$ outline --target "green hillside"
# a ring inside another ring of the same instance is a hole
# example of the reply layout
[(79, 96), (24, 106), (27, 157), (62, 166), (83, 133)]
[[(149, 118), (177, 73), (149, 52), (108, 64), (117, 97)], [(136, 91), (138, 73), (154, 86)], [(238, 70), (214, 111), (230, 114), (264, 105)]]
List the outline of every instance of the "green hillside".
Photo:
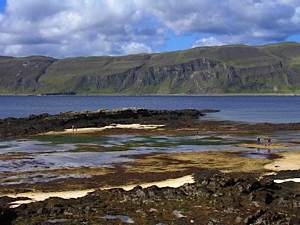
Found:
[(83, 57), (58, 59), (40, 56), (35, 56), (19, 58), (11, 57), (0, 57), (0, 94), (65, 94), (69, 93), (80, 94), (128, 94), (132, 95), (147, 94), (206, 94), (239, 93), (300, 93), (300, 44), (288, 42), (276, 44), (260, 46), (234, 45), (211, 47), (202, 47), (181, 51), (150, 54), (142, 54), (114, 57), (107, 56), (95, 57)]

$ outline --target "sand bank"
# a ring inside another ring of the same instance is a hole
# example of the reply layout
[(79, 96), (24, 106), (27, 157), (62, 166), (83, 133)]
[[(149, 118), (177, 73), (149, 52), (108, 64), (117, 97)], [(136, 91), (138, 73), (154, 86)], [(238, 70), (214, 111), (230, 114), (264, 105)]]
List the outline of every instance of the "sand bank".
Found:
[(291, 178), (287, 179), (278, 179), (274, 180), (275, 183), (279, 183), (290, 182), (300, 182), (300, 178)]
[(155, 182), (146, 183), (138, 184), (125, 185), (112, 187), (102, 188), (103, 189), (121, 188), (127, 191), (132, 189), (137, 186), (141, 186), (142, 188), (146, 188), (154, 185), (161, 188), (164, 187), (170, 187), (177, 188), (185, 184), (190, 183), (194, 183), (195, 181), (192, 175), (188, 175), (179, 178), (169, 179), (161, 181)]
[(276, 159), (271, 163), (265, 165), (264, 168), (268, 170), (276, 171), (291, 170), (300, 170), (300, 151), (290, 151), (281, 153), (278, 154), (282, 157), (277, 159)]
[[(87, 189), (85, 190), (66, 191), (54, 192), (27, 192), (15, 194), (9, 194), (4, 196), (6, 196), (14, 198), (28, 198), (30, 199), (12, 202), (11, 205), (12, 208), (20, 206), (22, 204), (26, 204), (39, 201), (43, 201), (49, 198), (53, 197), (57, 197), (65, 199), (78, 198), (83, 197), (90, 193), (91, 192), (95, 191), (97, 189)], [(169, 179), (161, 181), (146, 183), (125, 185), (121, 186), (107, 187), (99, 188), (102, 190), (106, 190), (116, 188), (121, 188), (127, 191), (132, 189), (137, 186), (141, 186), (141, 187), (145, 188), (156, 185), (156, 186), (161, 187), (171, 187), (176, 188), (188, 183), (195, 183), (194, 179), (192, 175), (188, 175), (183, 177), (173, 179)]]
[(70, 129), (66, 129), (63, 131), (51, 131), (46, 133), (44, 133), (49, 135), (58, 134), (82, 134), (98, 132), (103, 131), (109, 129), (146, 129), (144, 130), (151, 129), (155, 129), (160, 128), (166, 126), (164, 125), (155, 125), (151, 124), (147, 125), (139, 124), (112, 124), (112, 125), (101, 127), (96, 127), (82, 128)]
[(27, 200), (23, 200), (12, 202), (11, 206), (12, 208), (17, 207), (22, 204), (26, 204), (39, 201), (43, 201), (49, 198), (54, 197), (58, 197), (66, 199), (77, 198), (86, 196), (89, 193), (95, 191), (94, 189), (89, 189), (85, 190), (68, 191), (54, 192), (27, 192), (15, 194), (11, 194), (7, 195), (6, 196), (14, 198), (21, 198), (19, 197), (26, 198), (30, 198)]

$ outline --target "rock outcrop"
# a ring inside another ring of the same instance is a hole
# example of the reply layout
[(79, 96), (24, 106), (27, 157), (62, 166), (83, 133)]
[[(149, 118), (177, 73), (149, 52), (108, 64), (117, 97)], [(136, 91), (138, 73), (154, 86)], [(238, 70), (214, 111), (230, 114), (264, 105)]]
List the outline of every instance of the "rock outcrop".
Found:
[(199, 117), (211, 112), (216, 112), (219, 110), (196, 110), (192, 109), (176, 110), (155, 110), (141, 109), (127, 108), (129, 109), (107, 110), (101, 110), (94, 112), (87, 111), (85, 112), (71, 112), (61, 113), (57, 115), (42, 114), (38, 115), (32, 115), (26, 118), (8, 118), (0, 120), (0, 138), (14, 137), (19, 136), (24, 136), (51, 131), (60, 131), (69, 128), (73, 126), (77, 128), (86, 127), (101, 127), (113, 124), (130, 124), (134, 123), (149, 124), (164, 124), (169, 123), (172, 121), (184, 121), (186, 122), (198, 119)]
[(225, 174), (215, 171), (204, 170), (196, 175), (196, 183), (188, 184), (178, 188), (159, 188), (155, 186), (144, 189), (137, 187), (127, 192), (121, 189), (115, 189), (103, 191), (95, 191), (82, 198), (65, 200), (58, 198), (52, 198), (47, 200), (26, 205), (22, 205), (15, 209), (1, 208), (0, 214), (4, 220), (16, 225), (35, 224), (124, 224), (201, 224), (216, 225), (220, 224), (229, 225), (235, 224), (258, 225), (295, 225), (300, 223), (299, 207), (300, 203), (300, 195), (296, 187), (292, 191), (288, 185), (278, 185), (268, 178), (258, 179), (255, 174), (245, 174), (241, 173), (231, 174)]

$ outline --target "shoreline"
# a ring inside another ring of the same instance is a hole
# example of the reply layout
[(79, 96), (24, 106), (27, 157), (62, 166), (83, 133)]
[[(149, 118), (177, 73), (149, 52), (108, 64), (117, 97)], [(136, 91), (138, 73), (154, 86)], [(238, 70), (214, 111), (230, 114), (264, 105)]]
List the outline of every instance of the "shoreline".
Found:
[[(218, 224), (230, 225), (235, 224), (252, 224), (256, 221), (272, 221), (264, 224), (281, 224), (277, 221), (291, 221), (295, 216), (295, 204), (300, 205), (299, 191), (300, 184), (297, 178), (300, 171), (300, 151), (278, 152), (298, 143), (287, 139), (279, 139), (269, 146), (255, 145), (257, 135), (272, 135), (275, 131), (290, 130), (300, 130), (300, 124), (257, 124), (209, 121), (195, 119), (199, 112), (195, 111), (134, 111), (101, 111), (105, 114), (81, 113), (82, 114), (65, 113), (53, 117), (45, 115), (33, 116), (27, 119), (21, 119), (19, 124), (13, 120), (7, 120), (23, 129), (25, 120), (29, 127), (40, 122), (46, 124), (53, 118), (56, 123), (42, 129), (50, 129), (55, 134), (83, 138), (87, 137), (86, 132), (92, 137), (128, 134), (152, 136), (167, 135), (192, 135), (196, 137), (192, 142), (182, 141), (187, 145), (206, 145), (206, 151), (176, 152), (157, 152), (132, 156), (133, 161), (115, 164), (110, 168), (96, 168), (84, 167), (64, 168), (53, 171), (45, 169), (37, 172), (37, 178), (41, 174), (59, 176), (63, 174), (71, 176), (45, 182), (11, 184), (2, 189), (0, 200), (0, 220), (8, 218), (14, 225), (35, 224), (80, 224), (83, 220), (92, 224), (115, 224), (127, 217), (136, 224), (142, 225), (151, 224), (204, 224), (210, 224), (212, 218)], [(3, 178), (15, 175), (14, 179), (31, 176), (35, 179), (34, 173), (18, 172), (14, 174), (5, 173)], [(227, 143), (231, 142), (222, 151), (211, 143)], [(78, 135), (73, 135), (72, 127), (75, 118), (77, 122)], [(269, 153), (256, 151), (257, 147), (273, 150)], [(91, 125), (99, 122), (99, 118), (106, 121), (96, 127)], [(235, 151), (231, 147), (241, 147), (246, 149)], [(87, 177), (76, 178), (76, 174), (83, 174)], [(143, 119), (147, 117), (147, 123), (140, 123)], [(245, 156), (251, 153), (253, 157)], [(134, 122), (130, 117), (135, 116)], [(82, 151), (89, 152), (96, 149)], [(208, 137), (202, 140), (203, 135)]]

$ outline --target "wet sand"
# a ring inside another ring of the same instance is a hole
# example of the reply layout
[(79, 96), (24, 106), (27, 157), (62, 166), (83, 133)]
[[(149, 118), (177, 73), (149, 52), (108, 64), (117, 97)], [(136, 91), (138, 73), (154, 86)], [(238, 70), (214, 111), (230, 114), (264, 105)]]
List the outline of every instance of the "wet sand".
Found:
[(223, 152), (190, 152), (184, 153), (162, 154), (154, 154), (143, 157), (136, 159), (133, 163), (125, 165), (126, 171), (129, 172), (143, 173), (152, 172), (168, 172), (183, 171), (189, 168), (216, 169), (227, 172), (261, 172), (265, 171), (264, 166), (273, 161), (265, 158), (250, 158), (242, 156), (242, 154), (238, 152), (233, 152), (228, 150)]
[(293, 170), (300, 170), (300, 151), (290, 151), (286, 152), (278, 153), (279, 157), (280, 156), (282, 157), (276, 159), (272, 162), (266, 165), (265, 166), (264, 168), (268, 170), (276, 171)]
[[(197, 152), (177, 153), (153, 154), (132, 156), (134, 160), (130, 162), (114, 165), (108, 168), (104, 167), (94, 168), (74, 168), (45, 171), (39, 171), (39, 173), (50, 174), (58, 176), (66, 174), (73, 175), (78, 178), (69, 177), (46, 182), (15, 184), (0, 187), (0, 193), (7, 194), (24, 192), (24, 190), (36, 192), (39, 191), (44, 192), (67, 191), (94, 189), (101, 187), (116, 187), (133, 186), (146, 183), (156, 184), (161, 181), (190, 175), (199, 170), (208, 170), (213, 169), (225, 172), (243, 172), (264, 173), (268, 171), (263, 166), (272, 163), (272, 159), (262, 158), (250, 158), (243, 156), (238, 152), (229, 152)], [(21, 172), (10, 175), (18, 176), (28, 176), (31, 174)], [(81, 178), (77, 175), (85, 175)]]
[(243, 147), (259, 149), (267, 149), (272, 150), (288, 148), (289, 147), (293, 145), (285, 143), (284, 144), (280, 143), (276, 143), (272, 144), (241, 144), (236, 146)]

